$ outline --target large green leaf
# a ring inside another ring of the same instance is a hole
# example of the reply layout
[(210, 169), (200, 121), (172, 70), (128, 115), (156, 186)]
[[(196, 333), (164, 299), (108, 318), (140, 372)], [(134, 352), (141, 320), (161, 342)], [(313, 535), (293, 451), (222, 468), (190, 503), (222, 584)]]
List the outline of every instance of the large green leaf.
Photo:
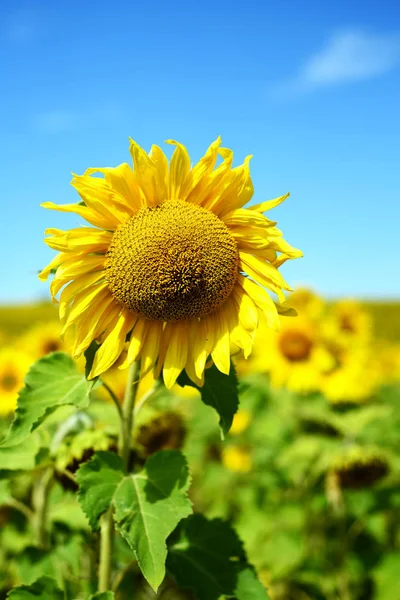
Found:
[(165, 563), (167, 554), (166, 539), (176, 527), (180, 520), (189, 515), (192, 511), (191, 504), (187, 497), (187, 492), (190, 482), (190, 478), (186, 461), (184, 457), (180, 452), (173, 450), (165, 450), (157, 453), (150, 457), (142, 471), (124, 478), (118, 487), (114, 495), (115, 517), (118, 529), (133, 550), (143, 574), (153, 589), (157, 590), (165, 575)]
[(205, 371), (204, 384), (202, 388), (198, 387), (195, 383), (191, 381), (184, 371), (178, 378), (178, 382), (181, 387), (188, 385), (198, 390), (201, 394), (202, 401), (207, 405), (215, 409), (219, 415), (221, 431), (222, 436), (226, 435), (229, 431), (233, 421), (233, 418), (239, 406), (238, 381), (234, 365), (231, 362), (231, 366), (229, 375), (225, 375), (219, 371), (215, 365), (213, 365)]
[(254, 571), (248, 563), (241, 543), (237, 535), (229, 524), (218, 519), (208, 520), (200, 514), (196, 514), (185, 520), (181, 525), (178, 532), (174, 532), (169, 541), (169, 551), (167, 561), (167, 569), (180, 587), (192, 589), (199, 600), (217, 600), (222, 596), (233, 596), (239, 600), (267, 600), (266, 592), (257, 579)]
[(86, 380), (83, 374), (78, 372), (76, 365), (70, 356), (61, 352), (55, 352), (40, 359), (32, 365), (25, 379), (25, 386), (19, 394), (18, 403), (15, 417), (6, 437), (0, 444), (0, 462), (9, 468), (5, 461), (11, 456), (8, 449), (18, 446), (27, 440), (32, 432), (42, 423), (44, 419), (58, 407), (68, 405), (74, 405), (79, 408), (86, 408), (89, 403), (89, 394), (94, 384)]
[(10, 600), (64, 600), (64, 592), (59, 589), (55, 580), (49, 577), (45, 576), (39, 579), (29, 586), (22, 585), (15, 588), (10, 591), (6, 597)]
[(115, 491), (125, 474), (121, 458), (113, 452), (99, 451), (86, 463), (81, 466), (76, 474), (76, 479), (80, 487), (78, 497), (82, 509), (87, 516), (92, 529), (98, 529), (100, 516), (109, 508)]

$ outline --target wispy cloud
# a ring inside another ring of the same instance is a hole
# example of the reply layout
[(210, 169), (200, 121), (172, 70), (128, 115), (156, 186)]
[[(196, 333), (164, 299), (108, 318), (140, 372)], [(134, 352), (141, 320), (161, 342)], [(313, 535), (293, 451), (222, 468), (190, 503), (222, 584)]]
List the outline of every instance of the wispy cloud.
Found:
[(400, 66), (400, 34), (375, 35), (354, 29), (335, 32), (323, 48), (308, 59), (300, 68), (295, 76), (275, 86), (274, 94), (280, 95), (287, 92), (293, 92), (297, 93), (308, 92), (324, 87), (365, 80), (384, 74)]

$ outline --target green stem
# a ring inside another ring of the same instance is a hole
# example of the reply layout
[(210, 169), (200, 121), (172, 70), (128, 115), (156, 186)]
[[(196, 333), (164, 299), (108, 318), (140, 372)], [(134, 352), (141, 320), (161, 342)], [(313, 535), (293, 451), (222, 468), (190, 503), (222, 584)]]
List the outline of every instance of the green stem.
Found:
[(106, 389), (114, 403), (117, 409), (121, 421), (123, 417), (120, 403), (116, 395), (110, 387), (103, 380), (103, 387)]
[[(122, 408), (120, 412), (120, 425), (119, 454), (123, 461), (126, 470), (128, 470), (131, 446), (133, 424), (134, 418), (133, 419), (134, 406), (139, 382), (140, 366), (140, 362), (135, 362), (130, 367), (127, 385)], [(111, 581), (112, 559), (114, 527), (113, 520), (113, 510), (111, 506), (101, 518), (100, 542), (99, 577), (98, 589), (99, 593), (111, 590)]]
[(143, 406), (149, 399), (155, 395), (157, 391), (160, 387), (162, 383), (158, 380), (156, 380), (152, 388), (145, 393), (140, 399), (134, 408), (134, 417), (136, 417)]
[(105, 592), (110, 590), (112, 559), (113, 537), (114, 530), (113, 527), (113, 521), (112, 508), (111, 506), (101, 519), (100, 540), (100, 552), (99, 573), (98, 592)]
[(131, 447), (132, 433), (134, 421), (134, 406), (136, 398), (139, 381), (140, 367), (140, 362), (134, 362), (130, 368), (122, 409), (122, 415), (120, 435), (119, 446), (119, 453), (123, 461), (125, 467), (128, 471), (130, 453)]
[(47, 539), (47, 513), (49, 493), (53, 482), (53, 469), (47, 469), (41, 476), (34, 487), (32, 500), (34, 509), (34, 524), (36, 535), (37, 545), (42, 548), (46, 548), (48, 540)]

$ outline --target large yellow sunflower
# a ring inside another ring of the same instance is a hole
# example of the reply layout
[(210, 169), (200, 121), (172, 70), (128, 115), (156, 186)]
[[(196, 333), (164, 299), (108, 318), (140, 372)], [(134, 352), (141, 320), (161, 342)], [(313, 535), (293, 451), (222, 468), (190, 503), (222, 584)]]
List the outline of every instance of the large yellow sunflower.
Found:
[(232, 168), (233, 151), (221, 147), (219, 137), (192, 168), (187, 150), (182, 144), (169, 140), (175, 147), (170, 163), (159, 146), (153, 146), (149, 155), (132, 139), (130, 146), (134, 169), (124, 163), (115, 168), (88, 169), (82, 176), (74, 176), (72, 183), (80, 195), (81, 202), (62, 206), (47, 202), (42, 205), (50, 209), (77, 213), (92, 225), (69, 230), (48, 229), (46, 243), (60, 252), (38, 276), (44, 281), (55, 268), (56, 272), (50, 287), (53, 298), (61, 289), (59, 311), (64, 331), (74, 330), (73, 354), (78, 357), (94, 339), (100, 343), (89, 377), (94, 378), (110, 368), (117, 360), (129, 339), (128, 353), (122, 367), (126, 367), (140, 358), (145, 373), (155, 367), (156, 375), (162, 371), (166, 387), (171, 388), (183, 368), (195, 383), (202, 385), (206, 361), (210, 355), (219, 370), (227, 375), (230, 367), (231, 342), (249, 356), (261, 309), (272, 328), (279, 329), (278, 309), (265, 288), (276, 294), (279, 303), (285, 301), (283, 290), (290, 289), (277, 268), (287, 260), (301, 256), (301, 252), (285, 242), (275, 223), (262, 214), (284, 201), (287, 195), (244, 209), (253, 194), (248, 157), (241, 166)]

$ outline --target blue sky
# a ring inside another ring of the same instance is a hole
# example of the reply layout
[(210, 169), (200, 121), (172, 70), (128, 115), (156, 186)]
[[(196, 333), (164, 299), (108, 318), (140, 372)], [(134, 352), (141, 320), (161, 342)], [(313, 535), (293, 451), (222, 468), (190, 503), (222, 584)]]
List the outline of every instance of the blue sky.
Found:
[(291, 198), (273, 212), (288, 241), (303, 250), (305, 257), (281, 268), (291, 285), (307, 284), (327, 296), (399, 297), (399, 261), (398, 234), (400, 218), (399, 138), (400, 130), (400, 9), (393, 0), (320, 3), (315, 1), (256, 1), (150, 2), (26, 2), (3, 0), (0, 9), (0, 52), (2, 91), (0, 98), (0, 143), (2, 225), (2, 272), (0, 302), (28, 301), (48, 297), (48, 286), (38, 281), (35, 273), (54, 256), (42, 241), (45, 227), (67, 228), (78, 224), (77, 218), (40, 209), (40, 202), (68, 203), (78, 199), (69, 183), (71, 170), (80, 174), (88, 167), (113, 166), (129, 160), (128, 135), (146, 148), (171, 137), (184, 143), (195, 161), (220, 133), (224, 145), (233, 148), (238, 165), (248, 153), (255, 155), (251, 163), (256, 202), (291, 191)]

